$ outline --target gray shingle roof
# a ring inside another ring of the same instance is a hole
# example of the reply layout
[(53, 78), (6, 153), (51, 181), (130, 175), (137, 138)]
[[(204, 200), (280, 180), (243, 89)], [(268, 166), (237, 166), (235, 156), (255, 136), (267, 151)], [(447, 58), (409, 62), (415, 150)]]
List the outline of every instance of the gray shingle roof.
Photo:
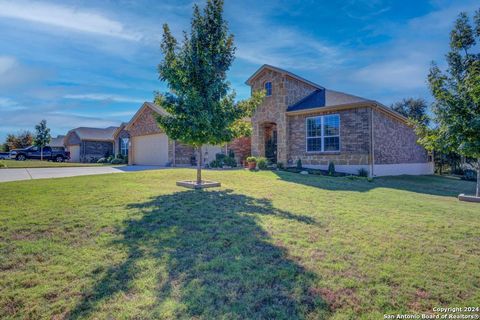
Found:
[(287, 112), (318, 108), (344, 105), (353, 104), (364, 102), (371, 102), (371, 100), (356, 96), (328, 89), (318, 89), (313, 92), (309, 95), (292, 105), (287, 108)]
[(48, 146), (53, 147), (63, 147), (64, 145), (64, 140), (65, 136), (63, 135), (58, 135), (57, 137), (53, 138), (51, 138), (50, 143), (49, 142)]
[(116, 130), (119, 127), (112, 126), (111, 127), (105, 128), (99, 128), (81, 127), (70, 130), (74, 132), (75, 132), (81, 140), (85, 140), (106, 141), (110, 141), (114, 140), (114, 134)]

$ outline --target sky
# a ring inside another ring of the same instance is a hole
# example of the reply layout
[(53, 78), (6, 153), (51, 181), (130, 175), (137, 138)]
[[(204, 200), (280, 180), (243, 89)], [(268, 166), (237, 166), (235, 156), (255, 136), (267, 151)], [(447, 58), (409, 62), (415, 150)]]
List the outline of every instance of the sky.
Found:
[[(193, 3), (204, 6), (204, 1), (137, 0), (64, 0), (60, 1), (0, 0), (0, 142), (10, 133), (34, 129), (35, 124), (45, 118), (54, 137), (78, 126), (107, 127), (129, 121), (144, 101), (151, 101), (155, 91), (165, 92), (169, 88), (158, 79), (157, 66), (162, 58), (160, 47), (163, 23), (168, 23), (175, 36), (181, 37), (183, 29), (188, 32)], [(444, 66), (444, 55), (448, 51), (449, 33), (459, 12), (466, 11), (471, 14), (480, 7), (478, 1), (418, 0), (325, 0), (321, 1), (305, 0), (225, 0), (225, 17), (235, 38), (236, 58), (229, 72), (229, 80), (238, 100), (249, 97), (250, 89), (244, 82), (264, 63), (285, 69), (330, 89), (341, 91), (376, 100), (386, 105), (407, 97), (431, 99), (426, 81), (431, 60)]]

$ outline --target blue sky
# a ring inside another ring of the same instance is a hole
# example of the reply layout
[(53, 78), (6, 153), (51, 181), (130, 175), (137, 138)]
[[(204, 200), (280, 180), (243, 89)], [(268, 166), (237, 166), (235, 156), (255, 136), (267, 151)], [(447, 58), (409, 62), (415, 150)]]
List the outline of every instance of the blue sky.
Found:
[[(156, 68), (162, 57), (159, 49), (162, 23), (167, 22), (178, 37), (184, 29), (188, 31), (193, 2), (203, 5), (203, 1), (113, 0), (98, 1), (74, 0), (54, 1), (0, 0), (0, 142), (7, 133), (33, 128), (41, 119), (46, 119), (54, 135), (66, 133), (69, 129), (80, 126), (105, 127), (129, 120), (143, 101), (151, 100), (155, 90), (166, 91), (166, 86), (158, 80)], [(478, 1), (418, 1), (349, 0), (345, 1), (271, 0), (239, 1), (225, 0), (225, 15), (236, 40), (237, 54), (228, 77), (239, 100), (249, 96), (249, 88), (243, 83), (263, 63), (271, 64), (291, 71), (328, 88), (346, 92), (377, 100), (388, 105), (404, 97), (423, 97), (430, 100), (426, 79), (430, 60), (441, 62), (448, 49), (448, 34), (459, 11), (472, 12), (479, 7)]]

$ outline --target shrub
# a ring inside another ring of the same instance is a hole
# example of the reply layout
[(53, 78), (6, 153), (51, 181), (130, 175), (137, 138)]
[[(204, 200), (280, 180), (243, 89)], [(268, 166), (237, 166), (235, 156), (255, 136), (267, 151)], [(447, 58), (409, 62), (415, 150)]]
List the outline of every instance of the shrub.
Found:
[(224, 154), (223, 154), (220, 153), (216, 154), (216, 159), (212, 161), (209, 165), (209, 167), (214, 168), (223, 168), (224, 166), (235, 167), (237, 166), (237, 164), (234, 158), (229, 156), (224, 155)]
[(110, 163), (115, 165), (118, 164), (123, 164), (124, 162), (124, 160), (123, 159), (115, 158), (116, 159), (112, 159), (110, 162)]
[(285, 169), (284, 168), (284, 164), (282, 162), (278, 162), (277, 164), (277, 168), (281, 170)]
[(298, 169), (302, 169), (303, 167), (301, 159), (299, 158), (296, 163), (297, 170)]
[(333, 162), (330, 162), (328, 166), (328, 175), (332, 176), (335, 175), (335, 166)]
[(237, 163), (234, 157), (231, 157), (229, 156), (225, 158), (223, 162), (224, 164), (224, 165), (232, 167), (236, 167), (237, 165)]
[(258, 169), (262, 170), (266, 170), (268, 167), (268, 163), (267, 159), (263, 157), (259, 157), (257, 160), (257, 163)]
[(467, 169), (465, 170), (464, 171), (463, 176), (460, 178), (463, 180), (472, 181), (476, 181), (477, 179), (477, 174), (475, 170)]
[(103, 157), (99, 159), (95, 162), (100, 163), (107, 163), (108, 162), (106, 158)]
[(362, 168), (358, 170), (358, 176), (363, 177), (368, 177), (368, 170), (367, 170), (363, 168)]
[(246, 161), (250, 163), (253, 162), (257, 163), (255, 162), (257, 162), (257, 158), (253, 156), (250, 156), (246, 158)]
[(5, 163), (1, 162), (0, 163), (0, 169), (2, 167), (6, 167)]

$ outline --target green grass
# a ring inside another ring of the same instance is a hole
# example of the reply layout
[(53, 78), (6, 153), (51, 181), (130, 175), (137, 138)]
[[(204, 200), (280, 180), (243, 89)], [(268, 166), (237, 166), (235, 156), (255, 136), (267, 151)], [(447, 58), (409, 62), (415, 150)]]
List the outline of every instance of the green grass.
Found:
[(81, 163), (59, 162), (32, 160), (19, 161), (15, 160), (0, 160), (0, 169), (13, 168), (39, 168), (62, 167), (69, 167), (92, 166), (100, 166), (111, 165), (109, 164), (87, 163)]
[(308, 176), (285, 172), (207, 171), (204, 178), (222, 181), (222, 187), (203, 191), (192, 191), (175, 186), (175, 180), (194, 178), (194, 170), (176, 169), (121, 174), (0, 183), (0, 314), (3, 319), (351, 319), (382, 319), (384, 313), (430, 312), (433, 306), (480, 306), (480, 205), (460, 202), (455, 197), (459, 192), (473, 193), (474, 183), (439, 177), (397, 177), (377, 179), (373, 182), (338, 177)]

